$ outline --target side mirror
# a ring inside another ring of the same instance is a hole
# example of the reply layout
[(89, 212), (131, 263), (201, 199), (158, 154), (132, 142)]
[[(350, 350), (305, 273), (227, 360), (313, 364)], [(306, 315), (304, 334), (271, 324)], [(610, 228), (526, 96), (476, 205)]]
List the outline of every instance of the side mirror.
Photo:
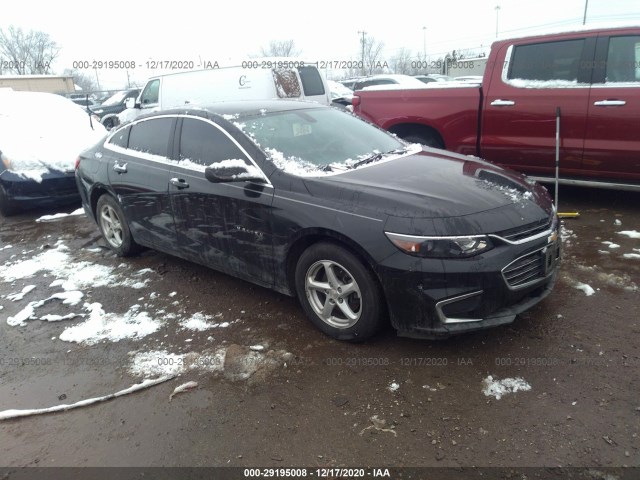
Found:
[(213, 183), (247, 182), (246, 181), (252, 182), (264, 183), (264, 178), (255, 171), (249, 171), (257, 169), (255, 167), (243, 166), (220, 166), (218, 167), (207, 167), (205, 170), (205, 176), (207, 180)]
[(131, 97), (130, 97), (125, 100), (125, 105), (127, 109), (130, 109), (135, 108), (136, 101), (135, 98)]

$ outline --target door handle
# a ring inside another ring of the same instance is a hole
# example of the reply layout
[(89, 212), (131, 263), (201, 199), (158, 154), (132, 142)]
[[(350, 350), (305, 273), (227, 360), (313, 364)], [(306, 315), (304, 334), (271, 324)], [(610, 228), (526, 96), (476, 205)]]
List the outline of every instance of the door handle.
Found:
[(123, 173), (127, 173), (127, 165), (126, 163), (122, 165), (121, 165), (116, 162), (113, 166), (113, 170), (120, 174)]
[(189, 184), (183, 179), (174, 178), (170, 178), (170, 183), (179, 189), (182, 189), (189, 188)]
[(490, 105), (493, 106), (514, 106), (515, 104), (515, 102), (511, 100), (507, 100), (497, 99), (493, 101), (492, 101)]
[(622, 100), (601, 100), (603, 101), (598, 101), (594, 102), (594, 106), (622, 106), (626, 105), (626, 101)]

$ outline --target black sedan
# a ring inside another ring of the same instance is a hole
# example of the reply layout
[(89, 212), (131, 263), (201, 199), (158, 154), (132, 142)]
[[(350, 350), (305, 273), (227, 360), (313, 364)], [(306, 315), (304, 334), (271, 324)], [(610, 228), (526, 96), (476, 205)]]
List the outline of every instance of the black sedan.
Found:
[(321, 330), (337, 339), (360, 340), (370, 337), (389, 319), (400, 335), (434, 338), (508, 323), (550, 293), (556, 277), (559, 252), (557, 215), (545, 189), (524, 177), (475, 158), (408, 144), (347, 113), (308, 102), (275, 101), (223, 103), (207, 107), (171, 110), (147, 115), (117, 129), (101, 144), (83, 154), (75, 175), (86, 213), (95, 219), (109, 246), (122, 257), (144, 246), (166, 252), (299, 298), (308, 317)]

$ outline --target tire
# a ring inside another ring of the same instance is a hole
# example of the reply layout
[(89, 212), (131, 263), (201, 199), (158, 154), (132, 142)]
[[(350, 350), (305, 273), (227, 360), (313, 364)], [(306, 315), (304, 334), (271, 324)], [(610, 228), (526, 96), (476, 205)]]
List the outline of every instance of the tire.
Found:
[(7, 197), (4, 187), (0, 186), (0, 212), (3, 216), (7, 217), (16, 214), (18, 210)]
[(141, 247), (134, 241), (127, 223), (126, 218), (122, 209), (118, 203), (111, 195), (104, 194), (98, 199), (96, 211), (97, 222), (104, 239), (106, 240), (108, 247), (118, 255), (123, 257), (132, 255), (140, 251)]
[(444, 147), (443, 143), (439, 140), (435, 134), (429, 133), (424, 133), (422, 134), (412, 134), (402, 137), (405, 141), (413, 143), (418, 143), (429, 147), (443, 149)]
[[(344, 248), (332, 243), (318, 243), (305, 250), (299, 259), (296, 267), (295, 280), (296, 291), (301, 304), (311, 322), (326, 334), (339, 340), (356, 341), (365, 341), (380, 330), (385, 320), (385, 311), (382, 299), (382, 292), (377, 280), (355, 255)], [(351, 286), (351, 292), (339, 291), (346, 286)], [(333, 281), (327, 281), (329, 272), (333, 274)]]

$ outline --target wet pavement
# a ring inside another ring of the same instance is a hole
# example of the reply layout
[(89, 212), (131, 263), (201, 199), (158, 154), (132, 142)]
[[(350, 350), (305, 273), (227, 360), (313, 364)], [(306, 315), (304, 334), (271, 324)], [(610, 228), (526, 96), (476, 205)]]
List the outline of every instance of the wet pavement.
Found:
[[(552, 295), (508, 326), (438, 341), (400, 339), (389, 329), (365, 344), (346, 344), (324, 336), (306, 320), (296, 300), (197, 265), (150, 250), (123, 260), (106, 249), (95, 225), (84, 216), (70, 216), (37, 223), (42, 211), (0, 219), (0, 340), (0, 409), (38, 409), (113, 394), (152, 376), (179, 375), (166, 382), (132, 394), (69, 411), (0, 421), (0, 466), (295, 466), (318, 467), (355, 466), (399, 467), (444, 466), (577, 466), (604, 467), (640, 466), (640, 341), (640, 240), (618, 232), (640, 230), (639, 193), (561, 187), (560, 211), (580, 211), (580, 218), (564, 220), (562, 272)], [(19, 314), (32, 303), (50, 298), (64, 281), (73, 281), (83, 298), (75, 305), (55, 297), (33, 308), (33, 315), (19, 326)], [(68, 330), (97, 316), (103, 315), (103, 337), (83, 337), (82, 329)], [(97, 269), (104, 273), (100, 286), (82, 283), (82, 274)], [(175, 387), (192, 380), (199, 386), (169, 398)], [(114, 337), (115, 325), (134, 331), (127, 339)], [(28, 276), (26, 260), (35, 258), (34, 275)], [(55, 259), (68, 270), (44, 265)], [(25, 291), (23, 299), (8, 296)]]

